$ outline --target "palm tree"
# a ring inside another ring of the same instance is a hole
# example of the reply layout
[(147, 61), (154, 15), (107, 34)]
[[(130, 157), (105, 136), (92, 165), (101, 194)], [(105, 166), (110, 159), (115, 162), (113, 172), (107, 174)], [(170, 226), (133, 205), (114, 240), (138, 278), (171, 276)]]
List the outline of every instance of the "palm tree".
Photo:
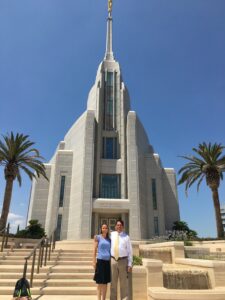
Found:
[(199, 155), (197, 156), (180, 156), (189, 161), (179, 170), (178, 174), (181, 174), (181, 177), (177, 184), (181, 184), (185, 183), (185, 188), (186, 194), (189, 187), (190, 188), (197, 180), (197, 190), (199, 190), (200, 185), (204, 178), (206, 179), (206, 183), (212, 191), (212, 195), (215, 212), (217, 229), (217, 234), (218, 238), (224, 237), (224, 233), (222, 221), (220, 211), (220, 206), (218, 190), (220, 182), (223, 178), (223, 174), (225, 165), (225, 155), (222, 155), (222, 152), (225, 147), (220, 144), (210, 144), (203, 143), (199, 144), (198, 148), (193, 148), (192, 150)]
[(47, 176), (45, 172), (45, 167), (42, 162), (43, 158), (39, 155), (39, 151), (37, 149), (33, 148), (34, 142), (31, 142), (28, 135), (18, 134), (14, 135), (12, 131), (11, 134), (3, 135), (3, 141), (0, 140), (0, 165), (4, 166), (4, 172), (6, 183), (3, 204), (1, 216), (0, 221), (0, 230), (4, 229), (6, 226), (9, 210), (10, 206), (14, 180), (17, 179), (20, 186), (22, 182), (21, 171), (23, 171), (28, 175), (31, 180), (41, 175), (48, 180)]

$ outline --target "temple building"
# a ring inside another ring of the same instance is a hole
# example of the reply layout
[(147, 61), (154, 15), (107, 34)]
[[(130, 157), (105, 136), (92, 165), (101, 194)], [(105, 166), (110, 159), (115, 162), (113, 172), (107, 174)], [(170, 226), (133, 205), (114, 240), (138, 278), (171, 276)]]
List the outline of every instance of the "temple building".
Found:
[(48, 234), (57, 227), (57, 240), (69, 240), (88, 239), (98, 232), (102, 223), (107, 223), (112, 231), (114, 229), (116, 218), (122, 218), (125, 222), (125, 228), (133, 240), (149, 239), (155, 236), (164, 235), (167, 230), (171, 230), (174, 221), (180, 220), (175, 173), (174, 169), (163, 168), (158, 154), (154, 152), (153, 146), (149, 142), (147, 134), (135, 111), (131, 111), (129, 94), (122, 77), (120, 66), (114, 57), (112, 45), (112, 13), (110, 6), (107, 22), (106, 54), (98, 69), (95, 82), (89, 93), (86, 110), (73, 125), (59, 144), (54, 155), (48, 164), (45, 164), (49, 182), (43, 178), (33, 181), (28, 214), (28, 219), (38, 219)]

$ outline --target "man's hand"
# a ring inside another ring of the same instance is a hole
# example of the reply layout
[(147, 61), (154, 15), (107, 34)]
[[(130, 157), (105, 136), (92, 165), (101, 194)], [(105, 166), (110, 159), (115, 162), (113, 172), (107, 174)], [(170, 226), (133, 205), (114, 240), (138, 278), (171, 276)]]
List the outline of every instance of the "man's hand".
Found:
[(132, 272), (132, 267), (130, 266), (128, 266), (128, 271), (127, 269), (128, 273), (130, 273)]

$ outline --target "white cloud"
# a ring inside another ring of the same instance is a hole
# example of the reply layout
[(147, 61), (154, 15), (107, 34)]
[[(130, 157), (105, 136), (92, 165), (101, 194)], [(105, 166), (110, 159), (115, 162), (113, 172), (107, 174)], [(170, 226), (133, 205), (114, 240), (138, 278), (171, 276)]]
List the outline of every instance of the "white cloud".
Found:
[(25, 227), (25, 221), (26, 221), (24, 217), (25, 216), (17, 215), (19, 214), (9, 213), (8, 220), (8, 221), (10, 224), (10, 232), (15, 233), (17, 230), (18, 225), (20, 226), (20, 230), (21, 229)]
[[(10, 232), (12, 233), (16, 233), (18, 226), (18, 225), (20, 226), (20, 230), (24, 228), (25, 227), (25, 223), (26, 221), (24, 217), (24, 216), (10, 212), (8, 216), (7, 224), (8, 223), (10, 223)], [(1, 207), (0, 210), (1, 212)]]

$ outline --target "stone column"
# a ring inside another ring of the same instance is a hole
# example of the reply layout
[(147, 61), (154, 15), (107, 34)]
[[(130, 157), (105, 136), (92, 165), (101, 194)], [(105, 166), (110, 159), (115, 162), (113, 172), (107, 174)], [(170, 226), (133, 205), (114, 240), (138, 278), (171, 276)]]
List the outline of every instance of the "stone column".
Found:
[(162, 268), (163, 264), (162, 261), (158, 260), (147, 259), (143, 259), (143, 265), (147, 270), (147, 287), (163, 287), (163, 275)]
[(95, 228), (94, 229), (94, 234), (98, 234), (99, 229), (98, 226), (99, 219), (99, 215), (100, 214), (96, 213), (94, 215), (95, 222), (94, 223)]

